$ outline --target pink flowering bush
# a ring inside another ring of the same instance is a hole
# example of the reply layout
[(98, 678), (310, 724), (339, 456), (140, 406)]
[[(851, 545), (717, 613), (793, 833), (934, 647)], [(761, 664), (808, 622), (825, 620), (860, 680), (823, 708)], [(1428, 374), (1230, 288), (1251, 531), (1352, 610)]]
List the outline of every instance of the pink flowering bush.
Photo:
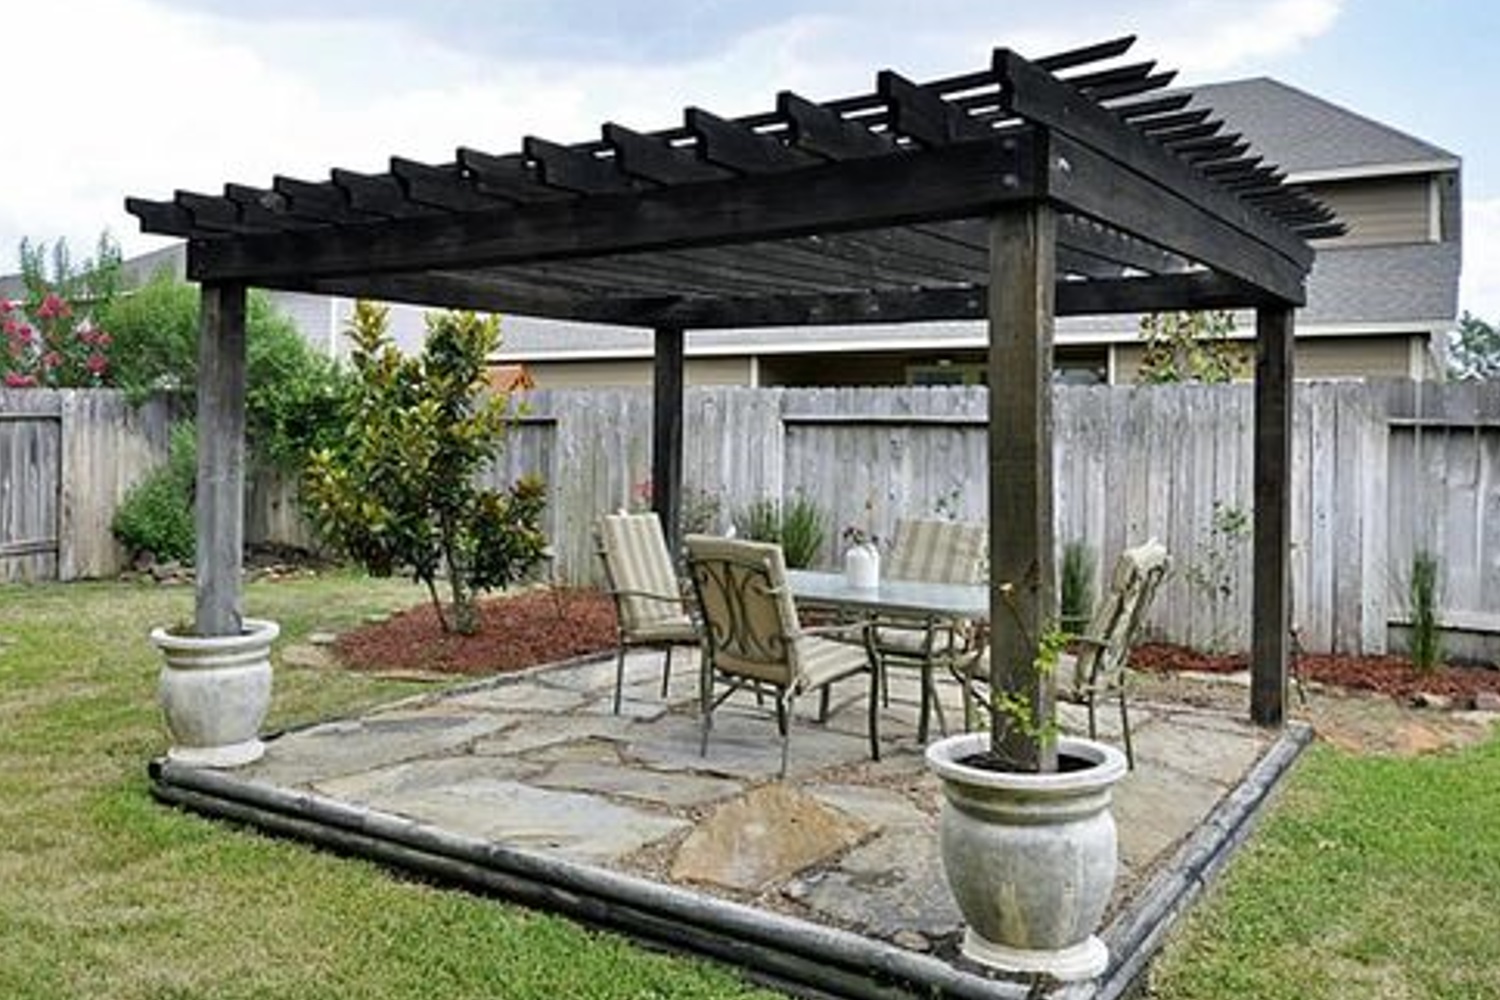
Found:
[(108, 332), (96, 326), (89, 317), (76, 315), (72, 303), (52, 292), (48, 292), (30, 308), (23, 302), (0, 299), (0, 329), (4, 337), (0, 350), (0, 377), (7, 388), (59, 388), (98, 387), (110, 384), (109, 350), (112, 340)]

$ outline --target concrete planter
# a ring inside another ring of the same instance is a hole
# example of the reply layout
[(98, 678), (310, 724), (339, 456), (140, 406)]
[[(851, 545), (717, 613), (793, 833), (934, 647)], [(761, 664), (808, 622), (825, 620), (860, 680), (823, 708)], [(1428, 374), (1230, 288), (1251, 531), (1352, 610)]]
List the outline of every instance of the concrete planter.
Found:
[(1082, 766), (1052, 774), (999, 772), (971, 766), (961, 761), (988, 749), (989, 734), (981, 732), (949, 737), (927, 747), (927, 764), (942, 779), (945, 797), (940, 823), (941, 853), (949, 886), (967, 924), (962, 954), (981, 964), (1016, 973), (1044, 973), (1065, 981), (1091, 979), (1106, 970), (1108, 951), (1094, 933), (1110, 900), (1117, 872), (1116, 826), (1109, 810), (1113, 786), (1127, 771), (1124, 755), (1111, 747), (1088, 740), (1062, 738), (1058, 745), (1060, 757), (1073, 759)]
[(254, 762), (265, 752), (258, 734), (269, 707), (272, 687), (271, 644), (280, 633), (277, 622), (245, 618), (241, 635), (206, 637), (174, 634), (163, 628), (152, 629), (151, 641), (164, 654), (165, 662), (159, 677), (159, 700), (173, 741), (167, 758), (191, 767), (230, 768)]

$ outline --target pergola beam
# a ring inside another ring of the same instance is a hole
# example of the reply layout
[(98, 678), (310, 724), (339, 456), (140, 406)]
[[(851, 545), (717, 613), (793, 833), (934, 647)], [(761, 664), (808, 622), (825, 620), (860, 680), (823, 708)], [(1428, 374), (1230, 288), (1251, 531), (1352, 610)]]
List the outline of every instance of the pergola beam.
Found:
[[(926, 290), (797, 295), (793, 293), (736, 299), (732, 297), (695, 301), (669, 295), (595, 299), (587, 301), (547, 293), (533, 286), (470, 278), (460, 274), (439, 274), (355, 282), (338, 279), (310, 283), (298, 282), (275, 286), (295, 291), (338, 296), (371, 295), (381, 300), (426, 305), (439, 302), (454, 308), (648, 328), (721, 329), (817, 325), (849, 325), (941, 320), (984, 320), (987, 288), (978, 285)], [(1057, 316), (1123, 314), (1181, 309), (1239, 308), (1277, 301), (1271, 296), (1244, 283), (1209, 271), (1171, 275), (1083, 281), (1057, 280), (1056, 292)]]
[(792, 172), (656, 189), (633, 194), (521, 205), (303, 232), (244, 234), (233, 240), (193, 241), (189, 249), (188, 277), (197, 281), (246, 280), (272, 284), (279, 279), (333, 277), (533, 263), (712, 245), (720, 246), (970, 216), (1036, 196), (1038, 182), (1031, 131), (1023, 129), (926, 152), (820, 165)]

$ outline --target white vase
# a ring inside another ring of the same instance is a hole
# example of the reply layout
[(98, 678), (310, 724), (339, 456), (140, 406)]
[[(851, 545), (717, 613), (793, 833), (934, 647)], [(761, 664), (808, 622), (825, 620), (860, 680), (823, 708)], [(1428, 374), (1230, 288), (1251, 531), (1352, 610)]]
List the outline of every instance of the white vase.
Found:
[(850, 587), (857, 589), (873, 589), (879, 586), (880, 570), (880, 551), (872, 544), (862, 543), (853, 546), (846, 551), (844, 564), (846, 581)]
[(940, 820), (941, 855), (947, 880), (967, 926), (961, 952), (976, 962), (1015, 973), (1045, 973), (1064, 981), (1091, 979), (1106, 970), (1109, 953), (1095, 933), (1111, 897), (1117, 873), (1117, 831), (1110, 809), (1113, 785), (1127, 773), (1125, 757), (1114, 748), (1088, 740), (1063, 738), (1058, 742), (1059, 757), (1072, 758), (1076, 768), (1046, 774), (997, 771), (965, 764), (965, 760), (988, 749), (988, 732), (951, 736), (928, 746), (926, 762), (943, 782), (944, 798)]
[(163, 628), (152, 629), (150, 640), (164, 655), (165, 663), (159, 676), (159, 699), (172, 740), (168, 760), (197, 767), (232, 768), (259, 760), (265, 749), (258, 733), (270, 706), (272, 685), (271, 644), (279, 634), (279, 625), (271, 621), (244, 618), (240, 635), (207, 637), (175, 634)]

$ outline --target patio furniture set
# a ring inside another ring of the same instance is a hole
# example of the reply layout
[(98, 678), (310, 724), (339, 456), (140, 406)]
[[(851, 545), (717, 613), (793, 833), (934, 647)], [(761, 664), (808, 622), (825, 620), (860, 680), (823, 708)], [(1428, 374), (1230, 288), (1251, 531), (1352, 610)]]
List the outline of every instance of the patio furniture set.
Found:
[[(752, 690), (761, 704), (771, 697), (782, 745), (782, 775), (787, 767), (793, 701), (802, 695), (820, 695), (819, 721), (826, 720), (832, 684), (861, 674), (869, 680), (868, 723), (871, 757), (880, 759), (879, 708), (887, 700), (890, 668), (913, 667), (920, 675), (919, 742), (926, 744), (932, 714), (946, 735), (938, 678), (952, 676), (964, 691), (964, 728), (971, 729), (980, 718), (972, 678), (987, 675), (990, 592), (985, 570), (988, 534), (983, 525), (937, 519), (904, 519), (898, 525), (885, 576), (874, 587), (858, 585), (843, 573), (788, 570), (779, 544), (693, 534), (684, 539), (686, 579), (678, 576), (656, 513), (601, 516), (594, 530), (607, 586), (616, 603), (619, 634), (613, 709), (620, 712), (626, 651), (650, 646), (664, 650), (662, 693), (667, 693), (674, 650), (681, 645), (701, 647), (700, 700), (703, 752), (706, 756), (715, 709), (738, 691)], [(1125, 686), (1129, 651), (1168, 565), (1166, 549), (1154, 540), (1123, 552), (1086, 632), (1073, 638), (1057, 664), (1058, 696), (1087, 706), (1090, 739), (1097, 737), (1096, 702), (1117, 698), (1126, 756), (1134, 766)], [(809, 626), (809, 611), (828, 624)]]

